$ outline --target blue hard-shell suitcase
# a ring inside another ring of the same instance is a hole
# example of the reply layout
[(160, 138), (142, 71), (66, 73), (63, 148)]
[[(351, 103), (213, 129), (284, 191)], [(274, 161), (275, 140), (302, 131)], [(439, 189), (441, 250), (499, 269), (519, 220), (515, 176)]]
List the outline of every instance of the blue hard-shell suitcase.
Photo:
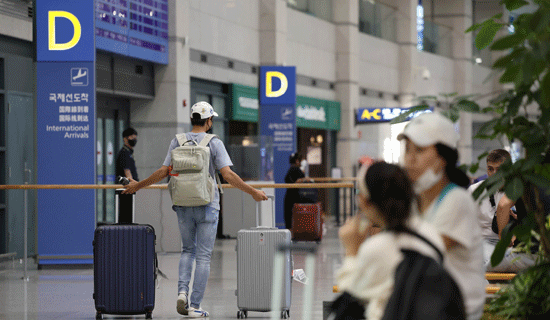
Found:
[(102, 319), (102, 314), (115, 314), (124, 315), (145, 314), (147, 319), (151, 319), (155, 301), (156, 260), (155, 247), (155, 232), (153, 227), (149, 225), (127, 224), (99, 226), (95, 231), (93, 246), (94, 252), (94, 297), (97, 314), (96, 319)]

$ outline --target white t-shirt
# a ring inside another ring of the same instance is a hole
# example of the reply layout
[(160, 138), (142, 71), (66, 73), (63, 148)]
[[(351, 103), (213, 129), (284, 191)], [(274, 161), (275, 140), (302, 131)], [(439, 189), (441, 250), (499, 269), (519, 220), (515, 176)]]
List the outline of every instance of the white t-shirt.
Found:
[(471, 195), (466, 189), (456, 186), (450, 190), (444, 189), (445, 195), (441, 200), (437, 199), (433, 201), (429, 208), (421, 215), (424, 220), (430, 223), (443, 235), (456, 241), (459, 245), (447, 251), (444, 266), (456, 280), (462, 293), (465, 304), (468, 320), (478, 319), (482, 316), (485, 299), (485, 279), (483, 261), (483, 252), (481, 230), (478, 220), (479, 216), (479, 208)]
[[(359, 299), (364, 300), (368, 305), (365, 311), (365, 317), (370, 320), (377, 320), (383, 317), (387, 301), (392, 293), (394, 284), (395, 270), (397, 266), (403, 259), (402, 249), (410, 249), (415, 250), (438, 261), (439, 257), (433, 248), (418, 238), (408, 234), (399, 234), (384, 231), (366, 240), (360, 247), (358, 253), (355, 257), (345, 257), (342, 266), (337, 272), (336, 277), (338, 286), (341, 292), (346, 291)], [(407, 224), (410, 229), (414, 230), (425, 237), (444, 253), (445, 246), (437, 231), (428, 223), (413, 215)]]
[[(492, 224), (493, 218), (496, 212), (496, 208), (500, 200), (504, 194), (504, 192), (497, 192), (494, 194), (495, 204), (494, 208), (491, 204), (489, 197), (477, 201), (480, 210), (479, 215), (479, 221), (482, 232), (483, 238), (490, 240), (494, 240), (499, 241), (499, 236), (492, 229)], [(469, 186), (468, 191), (472, 194), (483, 181), (481, 181)], [(486, 193), (485, 189), (479, 199)]]

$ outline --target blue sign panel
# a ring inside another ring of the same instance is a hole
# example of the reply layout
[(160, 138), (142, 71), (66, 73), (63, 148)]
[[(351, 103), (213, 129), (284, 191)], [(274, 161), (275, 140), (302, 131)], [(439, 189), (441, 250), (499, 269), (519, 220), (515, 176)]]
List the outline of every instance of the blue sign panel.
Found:
[[(290, 156), (296, 149), (296, 117), (295, 106), (288, 105), (284, 106), (260, 106), (260, 136), (269, 136), (273, 138), (273, 160), (274, 166), (273, 171), (273, 175), (275, 183), (284, 183), (285, 176), (290, 166), (289, 161)], [(276, 226), (284, 228), (284, 203), (285, 189), (275, 189), (276, 199)]]
[[(94, 0), (36, 0), (37, 68), (36, 114), (37, 150), (37, 184), (95, 184), (95, 58), (94, 35)], [(37, 227), (39, 264), (91, 264), (93, 252), (92, 243), (95, 226), (95, 190), (38, 190), (37, 195), (38, 220)]]
[[(273, 160), (274, 166), (273, 171), (274, 181), (277, 183), (284, 183), (285, 176), (290, 166), (289, 161), (290, 156), (296, 149), (296, 67), (260, 66), (260, 72), (259, 105), (259, 115), (260, 135), (272, 137), (273, 141)], [(276, 226), (284, 228), (284, 198), (286, 190), (282, 189), (276, 189)]]
[(296, 101), (296, 67), (292, 66), (288, 67), (274, 66), (260, 66), (259, 101), (260, 105), (295, 105)]
[[(411, 108), (392, 108), (383, 107), (379, 108), (361, 108), (356, 110), (356, 123), (370, 123), (389, 122), (401, 114), (407, 112)], [(407, 117), (407, 121), (423, 113), (429, 112), (433, 112), (433, 108), (431, 108), (426, 110), (415, 112)]]
[(96, 28), (96, 48), (162, 64), (168, 64), (168, 4), (166, 0), (96, 0), (95, 16)]
[(94, 38), (94, 22), (91, 13), (94, 9), (94, 0), (65, 0), (61, 1), (49, 0), (36, 0), (36, 32), (37, 54), (37, 61), (94, 61), (95, 57)]
[[(37, 180), (38, 184), (95, 184), (95, 179), (95, 117), (94, 62), (49, 62), (37, 64)], [(38, 250), (41, 264), (48, 264), (47, 255), (92, 255), (91, 243), (95, 226), (95, 190), (39, 190), (37, 195), (38, 199)], [(50, 263), (85, 263), (81, 262), (54, 260)]]

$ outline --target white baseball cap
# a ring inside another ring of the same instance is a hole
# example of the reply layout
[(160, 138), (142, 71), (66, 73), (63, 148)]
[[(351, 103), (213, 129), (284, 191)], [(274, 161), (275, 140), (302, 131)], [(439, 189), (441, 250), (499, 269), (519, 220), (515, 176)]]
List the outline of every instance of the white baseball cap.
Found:
[(442, 115), (434, 112), (435, 113), (424, 113), (412, 119), (405, 127), (402, 133), (397, 136), (398, 141), (407, 138), (410, 140), (416, 145), (420, 147), (425, 147), (439, 143), (457, 150), (459, 136), (452, 122), (449, 119)]
[(194, 113), (197, 113), (201, 115), (201, 119), (207, 119), (213, 116), (218, 116), (218, 114), (214, 111), (212, 106), (208, 103), (204, 101), (202, 101), (195, 103), (191, 108), (191, 118)]

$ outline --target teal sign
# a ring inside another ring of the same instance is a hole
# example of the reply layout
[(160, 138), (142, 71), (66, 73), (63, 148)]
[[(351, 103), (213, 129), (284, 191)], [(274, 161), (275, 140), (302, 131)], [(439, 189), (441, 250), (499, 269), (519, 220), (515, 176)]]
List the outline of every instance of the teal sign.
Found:
[[(313, 128), (327, 130), (339, 131), (341, 122), (340, 115), (340, 104), (339, 102), (299, 96), (296, 96), (296, 126), (302, 128)], [(258, 88), (236, 84), (231, 84), (231, 119), (239, 121), (254, 122), (258, 122), (258, 108), (259, 104), (258, 97)]]

